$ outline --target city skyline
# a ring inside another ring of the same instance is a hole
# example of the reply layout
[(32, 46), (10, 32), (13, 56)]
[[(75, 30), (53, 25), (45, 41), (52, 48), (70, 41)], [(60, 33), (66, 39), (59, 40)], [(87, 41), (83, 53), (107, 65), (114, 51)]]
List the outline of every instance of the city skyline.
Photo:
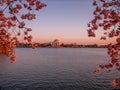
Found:
[(47, 7), (46, 7), (39, 12), (37, 12), (37, 19), (26, 23), (27, 26), (32, 28), (33, 30), (30, 34), (34, 35), (33, 36), (33, 42), (39, 42), (43, 43), (46, 42), (50, 42), (56, 39), (62, 40), (62, 42), (66, 43), (70, 43), (87, 44), (103, 44), (114, 43), (115, 39), (116, 38), (104, 40), (100, 40), (100, 37), (102, 34), (104, 32), (99, 30), (103, 28), (100, 28), (100, 29), (96, 31), (96, 36), (95, 38), (91, 37), (88, 37), (87, 32), (87, 23), (92, 20), (93, 16), (93, 10), (95, 9), (93, 5), (92, 4), (93, 0), (42, 0), (40, 1), (47, 4)]

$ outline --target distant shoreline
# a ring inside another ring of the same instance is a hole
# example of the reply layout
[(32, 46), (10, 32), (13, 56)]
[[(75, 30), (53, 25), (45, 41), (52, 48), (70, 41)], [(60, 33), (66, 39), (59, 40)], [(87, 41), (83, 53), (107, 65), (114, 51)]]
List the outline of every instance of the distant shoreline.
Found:
[[(36, 47), (39, 48), (108, 48), (106, 47)], [(33, 48), (31, 47), (15, 47), (18, 48)]]
[[(70, 44), (64, 44), (53, 46), (49, 43), (41, 43), (43, 44), (38, 43), (37, 42), (38, 48), (107, 48), (107, 45), (100, 45), (94, 44), (88, 45), (84, 45)], [(18, 45), (17, 43), (17, 48), (31, 48), (31, 45), (26, 43), (27, 44), (23, 43), (19, 43)]]

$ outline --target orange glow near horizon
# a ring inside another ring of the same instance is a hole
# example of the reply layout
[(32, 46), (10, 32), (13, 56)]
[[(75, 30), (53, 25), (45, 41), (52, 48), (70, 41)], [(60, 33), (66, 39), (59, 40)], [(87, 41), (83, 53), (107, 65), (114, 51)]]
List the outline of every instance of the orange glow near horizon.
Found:
[(61, 38), (63, 37), (58, 38), (50, 37), (47, 38), (43, 37), (35, 37), (34, 35), (33, 42), (44, 43), (48, 43), (54, 41), (56, 39), (58, 39), (62, 41), (62, 43), (68, 44), (77, 43), (75, 44), (88, 45), (93, 44), (102, 45), (106, 45), (112, 43), (114, 44), (116, 42), (115, 38), (109, 39), (109, 38), (106, 40), (100, 40), (100, 38), (97, 38), (97, 39), (93, 37), (77, 38), (71, 38), (73, 37), (69, 38), (63, 38), (65, 37)]
[[(54, 0), (48, 1), (50, 0), (44, 0), (44, 4), (45, 2), (47, 5), (47, 7), (45, 9), (41, 10), (41, 12), (37, 14), (37, 19), (33, 21), (29, 22), (27, 22), (27, 26), (32, 28), (34, 30), (30, 33), (33, 37), (33, 42), (37, 42), (42, 43), (52, 42), (53, 40), (58, 39), (62, 41), (64, 43), (75, 43), (84, 45), (89, 44), (94, 44), (103, 45), (111, 43), (115, 43), (115, 38), (104, 40), (100, 40), (100, 36), (102, 36), (104, 30), (99, 30), (101, 29), (94, 31), (96, 32), (96, 36), (95, 38), (91, 37), (88, 37), (87, 31), (88, 27), (87, 28), (87, 23), (93, 19), (93, 12), (94, 8), (92, 4), (91, 0), (75, 0), (77, 1), (71, 0), (70, 1), (64, 0)], [(22, 42), (22, 39), (21, 40)]]

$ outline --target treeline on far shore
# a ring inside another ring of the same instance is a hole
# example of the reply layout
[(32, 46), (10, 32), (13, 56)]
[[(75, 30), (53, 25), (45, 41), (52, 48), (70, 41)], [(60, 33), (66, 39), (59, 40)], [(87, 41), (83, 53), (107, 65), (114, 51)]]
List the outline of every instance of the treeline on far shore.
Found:
[[(99, 45), (95, 44), (85, 45), (71, 44), (66, 44), (62, 43), (61, 45), (56, 46), (52, 46), (52, 44), (50, 43), (37, 43), (39, 49), (40, 48), (107, 48), (107, 45)], [(26, 43), (19, 43), (18, 45), (17, 43), (17, 48), (29, 48), (32, 46), (30, 44)]]

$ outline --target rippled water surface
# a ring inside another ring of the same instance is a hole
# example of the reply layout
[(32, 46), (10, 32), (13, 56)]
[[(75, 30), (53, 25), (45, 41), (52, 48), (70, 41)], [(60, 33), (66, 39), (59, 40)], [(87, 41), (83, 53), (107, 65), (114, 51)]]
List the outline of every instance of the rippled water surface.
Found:
[(17, 62), (13, 64), (11, 63), (10, 63), (9, 59), (4, 56), (5, 55), (0, 55), (0, 90), (120, 90), (120, 87), (114, 88), (111, 85), (111, 81), (115, 78), (120, 77), (120, 73), (114, 70), (110, 73), (109, 74), (106, 70), (101, 74), (96, 74), (98, 75), (93, 74), (93, 70), (100, 64), (104, 64), (109, 60), (109, 56), (106, 54), (107, 50), (108, 49), (102, 48), (39, 48), (34, 50), (29, 48), (17, 48), (16, 51), (17, 58)]

